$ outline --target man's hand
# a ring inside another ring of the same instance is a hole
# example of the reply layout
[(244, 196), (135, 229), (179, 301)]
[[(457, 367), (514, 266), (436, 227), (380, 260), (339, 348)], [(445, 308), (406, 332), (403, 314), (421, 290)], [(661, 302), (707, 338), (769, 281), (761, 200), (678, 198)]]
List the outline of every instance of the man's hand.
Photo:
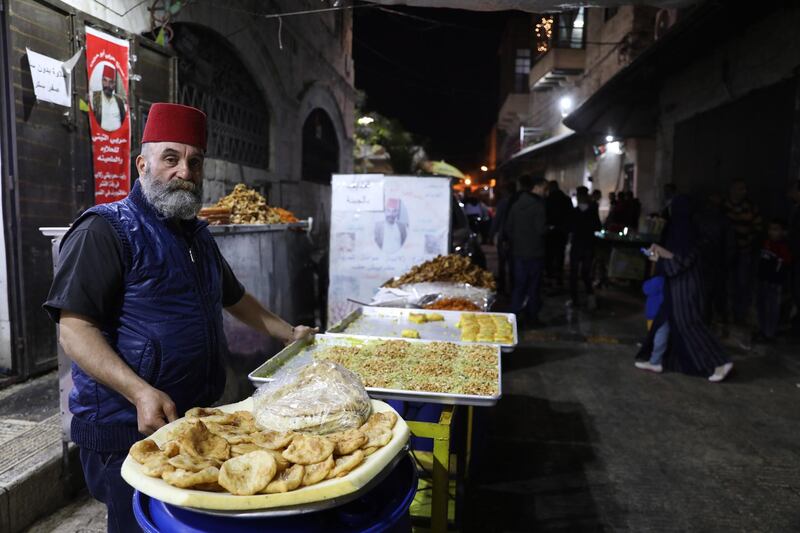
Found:
[(286, 341), (287, 344), (300, 340), (318, 333), (319, 329), (301, 325), (293, 328), (291, 338)]
[(142, 388), (140, 393), (136, 395), (134, 403), (137, 411), (138, 432), (148, 436), (167, 423), (175, 420), (178, 418), (175, 405), (168, 395), (161, 391), (150, 386)]

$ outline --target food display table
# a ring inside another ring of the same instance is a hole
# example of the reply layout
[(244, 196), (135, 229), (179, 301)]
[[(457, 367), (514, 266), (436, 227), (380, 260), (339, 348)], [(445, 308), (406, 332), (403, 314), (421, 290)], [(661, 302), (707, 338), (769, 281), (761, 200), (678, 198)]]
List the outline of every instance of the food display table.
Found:
[[(451, 452), (453, 447), (452, 434), (452, 425), (455, 418), (465, 415), (466, 431), (462, 461), (464, 468), (459, 474), (466, 476), (470, 461), (472, 441), (472, 426), (475, 406), (492, 406), (498, 401), (502, 393), (501, 351), (499, 345), (483, 346), (492, 349), (496, 355), (497, 365), (496, 375), (497, 383), (497, 393), (486, 396), (366, 386), (369, 395), (377, 398), (436, 404), (444, 404), (437, 419), (405, 420), (413, 436), (433, 440), (432, 452), (414, 452), (418, 459), (422, 457), (432, 462), (431, 531), (440, 532), (446, 531), (448, 520), (449, 480)], [(374, 337), (358, 338), (325, 334), (316, 336), (315, 340), (306, 340), (295, 342), (249, 375), (254, 387), (277, 379), (283, 374), (311, 361), (316, 352), (330, 346), (357, 346), (364, 343), (385, 340), (399, 342), (397, 338), (391, 339)], [(412, 345), (425, 346), (437, 345), (437, 341), (402, 339)], [(470, 346), (466, 343), (452, 343), (458, 346)]]
[(599, 250), (598, 258), (606, 258), (607, 277), (612, 278), (634, 280), (644, 280), (647, 263), (647, 257), (641, 253), (641, 248), (647, 248), (656, 240), (656, 236), (650, 234), (636, 233), (611, 232), (604, 230), (595, 233)]
[[(357, 338), (391, 337), (402, 338), (404, 329), (418, 332), (420, 339), (425, 340), (456, 342), (462, 341), (462, 333), (458, 326), (463, 314), (476, 315), (471, 311), (439, 311), (365, 306), (357, 309), (351, 313), (339, 323), (329, 328), (326, 334), (330, 336)], [(498, 317), (510, 323), (513, 332), (511, 342), (476, 342), (501, 346), (503, 352), (512, 352), (518, 341), (516, 315), (512, 313), (480, 313), (481, 316)], [(431, 316), (436, 320), (430, 320)]]

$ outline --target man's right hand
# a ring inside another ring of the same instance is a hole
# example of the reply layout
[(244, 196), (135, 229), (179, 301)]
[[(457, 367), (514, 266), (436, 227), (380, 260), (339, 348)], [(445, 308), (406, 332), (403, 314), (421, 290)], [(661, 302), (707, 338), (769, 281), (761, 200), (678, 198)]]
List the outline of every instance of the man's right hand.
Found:
[(167, 423), (175, 420), (178, 418), (175, 404), (168, 395), (161, 391), (150, 386), (145, 386), (136, 398), (134, 404), (137, 411), (138, 432), (148, 436)]

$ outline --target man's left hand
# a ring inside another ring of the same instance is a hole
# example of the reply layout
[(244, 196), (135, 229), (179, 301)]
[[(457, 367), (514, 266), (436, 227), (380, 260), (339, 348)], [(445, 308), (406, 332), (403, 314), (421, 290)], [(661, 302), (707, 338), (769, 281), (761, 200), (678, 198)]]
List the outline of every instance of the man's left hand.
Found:
[(287, 344), (300, 340), (318, 333), (319, 328), (314, 328), (306, 326), (301, 325), (299, 326), (295, 326), (292, 331), (292, 335), (290, 339), (287, 339)]

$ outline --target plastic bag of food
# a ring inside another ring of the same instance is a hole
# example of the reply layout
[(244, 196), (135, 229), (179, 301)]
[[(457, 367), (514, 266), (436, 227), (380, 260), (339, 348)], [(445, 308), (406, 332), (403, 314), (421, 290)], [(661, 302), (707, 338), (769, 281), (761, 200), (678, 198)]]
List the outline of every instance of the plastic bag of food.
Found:
[(282, 432), (291, 431), (319, 434), (325, 434), (358, 427), (366, 421), (371, 412), (371, 401), (359, 377), (339, 364), (329, 361), (315, 361), (258, 388), (254, 395), (254, 415), (258, 424), (270, 430)]
[[(475, 287), (468, 284), (441, 282), (423, 282), (406, 284), (398, 288), (380, 288), (374, 296), (370, 305), (386, 307), (415, 307), (431, 309), (473, 311), (489, 311), (496, 297), (495, 292), (487, 288)], [(443, 306), (436, 306), (439, 301), (444, 301)]]

